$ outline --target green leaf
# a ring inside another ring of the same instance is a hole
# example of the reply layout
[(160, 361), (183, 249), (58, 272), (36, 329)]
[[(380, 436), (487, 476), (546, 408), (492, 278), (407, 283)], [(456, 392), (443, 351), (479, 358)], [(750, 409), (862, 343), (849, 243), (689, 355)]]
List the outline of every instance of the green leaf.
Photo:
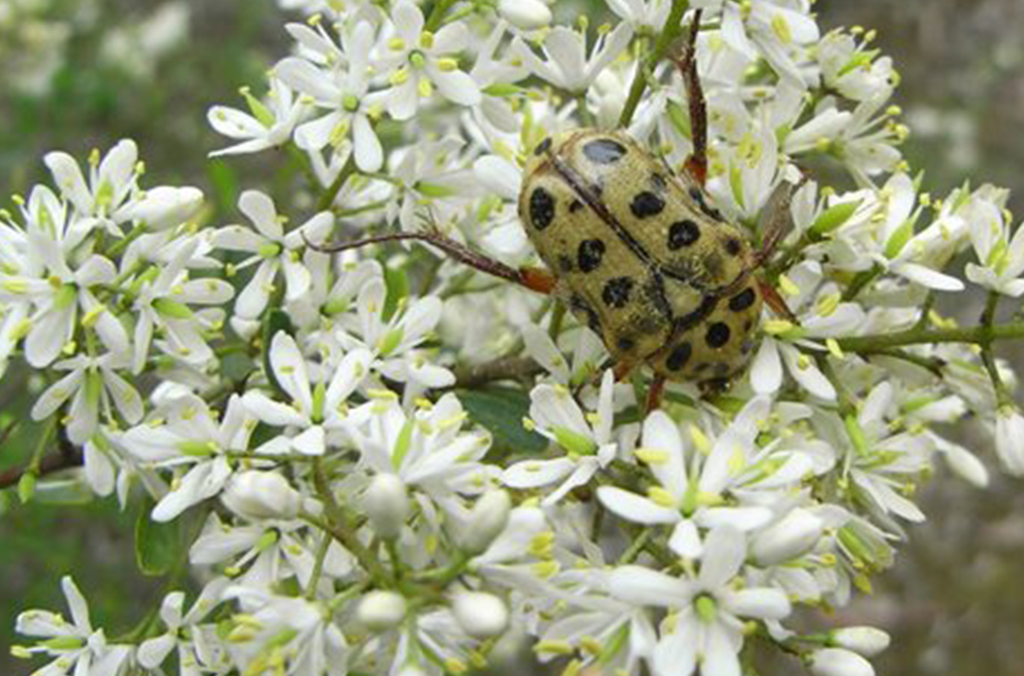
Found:
[(78, 476), (73, 478), (49, 478), (40, 481), (36, 484), (33, 499), (35, 503), (66, 506), (83, 505), (92, 502), (95, 496), (82, 477)]
[(852, 217), (861, 204), (861, 200), (854, 200), (833, 205), (821, 213), (811, 226), (809, 231), (817, 235), (823, 235), (836, 229), (842, 225)]
[(494, 436), (495, 444), (506, 448), (517, 454), (538, 454), (545, 450), (547, 442), (543, 436), (524, 428), (523, 419), (528, 416), (530, 402), (528, 394), (520, 390), (506, 387), (490, 387), (482, 390), (458, 390), (457, 395), (473, 421), (485, 428)]
[(213, 187), (213, 191), (218, 210), (222, 214), (230, 214), (235, 207), (239, 194), (239, 182), (236, 170), (224, 160), (216, 159), (207, 163), (209, 180)]
[(182, 520), (178, 519), (169, 523), (160, 523), (153, 520), (151, 515), (154, 504), (148, 497), (141, 506), (135, 525), (135, 551), (137, 564), (141, 572), (148, 576), (163, 576), (170, 572), (178, 556), (178, 550), (181, 544), (180, 532)]
[(394, 266), (388, 265), (384, 266), (384, 279), (387, 293), (382, 315), (385, 322), (389, 321), (397, 309), (401, 300), (409, 295), (410, 288), (405, 264)]

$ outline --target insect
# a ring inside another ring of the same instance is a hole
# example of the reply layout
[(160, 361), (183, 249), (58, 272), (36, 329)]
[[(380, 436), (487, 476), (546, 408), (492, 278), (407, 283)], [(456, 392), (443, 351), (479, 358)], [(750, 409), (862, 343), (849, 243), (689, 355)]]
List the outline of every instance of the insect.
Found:
[[(419, 239), (480, 270), (555, 297), (602, 338), (621, 379), (638, 366), (649, 365), (656, 377), (648, 396), (648, 407), (657, 406), (665, 380), (697, 382), (705, 392), (723, 390), (746, 366), (754, 350), (763, 301), (788, 314), (780, 297), (755, 274), (771, 253), (778, 237), (768, 236), (760, 250), (755, 252), (743, 231), (725, 220), (702, 189), (706, 176), (706, 112), (694, 58), (695, 36), (700, 20), (697, 12), (684, 57), (677, 62), (687, 84), (694, 149), (682, 172), (676, 172), (622, 131), (579, 129), (544, 138), (534, 149), (525, 166), (519, 202), (520, 217), (546, 268), (513, 268), (479, 253), (435, 231), (386, 235), (319, 249), (332, 252), (388, 240)], [(787, 193), (775, 211), (787, 213), (789, 201)]]

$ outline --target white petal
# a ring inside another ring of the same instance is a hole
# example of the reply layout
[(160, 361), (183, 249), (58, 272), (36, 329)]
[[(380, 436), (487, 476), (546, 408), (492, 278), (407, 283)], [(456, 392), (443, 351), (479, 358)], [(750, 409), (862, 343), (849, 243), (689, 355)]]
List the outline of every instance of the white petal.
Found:
[(252, 190), (244, 191), (239, 200), (239, 208), (249, 219), (261, 234), (270, 239), (277, 240), (281, 238), (283, 234), (282, 226), (277, 217), (276, 207), (270, 197), (260, 191)]
[(552, 460), (527, 460), (516, 463), (504, 470), (502, 477), (503, 483), (514, 488), (534, 488), (551, 484), (572, 472), (575, 467), (575, 463), (566, 457)]
[(300, 411), (308, 415), (312, 410), (312, 398), (306, 360), (292, 336), (282, 330), (273, 336), (270, 354), (270, 360), (276, 380), (285, 392), (298, 404)]
[(371, 124), (366, 116), (361, 114), (354, 116), (352, 130), (354, 142), (356, 164), (361, 171), (368, 172), (377, 172), (383, 164), (383, 148)]
[(671, 549), (681, 557), (691, 559), (700, 557), (703, 552), (703, 547), (697, 527), (693, 520), (686, 519), (679, 522), (676, 526), (669, 540), (668, 544)]
[(778, 620), (787, 617), (791, 611), (791, 605), (785, 593), (777, 589), (761, 588), (753, 588), (730, 592), (726, 597), (725, 606), (729, 612), (742, 617), (747, 617)]
[(637, 523), (650, 524), (663, 524), (674, 523), (680, 520), (681, 516), (679, 511), (663, 507), (646, 498), (613, 486), (601, 486), (597, 492), (598, 498), (607, 509), (623, 518)]
[(741, 531), (729, 526), (723, 526), (710, 531), (705, 540), (705, 549), (702, 560), (699, 576), (701, 583), (708, 588), (719, 588), (728, 583), (739, 571), (745, 558), (746, 552), (745, 537)]
[(692, 585), (686, 581), (638, 565), (626, 565), (615, 569), (610, 576), (608, 583), (608, 591), (615, 597), (633, 604), (663, 607), (677, 607), (686, 604), (694, 592)]

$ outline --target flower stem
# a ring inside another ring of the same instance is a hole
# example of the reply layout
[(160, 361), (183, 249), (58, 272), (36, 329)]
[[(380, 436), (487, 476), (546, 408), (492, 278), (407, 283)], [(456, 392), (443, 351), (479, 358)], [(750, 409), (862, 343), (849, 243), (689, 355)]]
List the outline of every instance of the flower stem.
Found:
[(356, 170), (354, 154), (351, 154), (335, 179), (320, 197), (316, 208), (317, 212), (325, 211), (331, 209), (335, 199), (346, 181)]
[(941, 329), (913, 328), (888, 334), (839, 338), (835, 340), (842, 350), (853, 352), (872, 352), (911, 345), (941, 343), (969, 343), (981, 345), (987, 341), (1024, 338), (1024, 321), (1013, 321), (1005, 324), (986, 326), (961, 327)]
[(658, 38), (652, 51), (645, 62), (639, 63), (630, 88), (628, 97), (619, 120), (619, 127), (625, 128), (629, 125), (646, 89), (648, 77), (653, 71), (658, 62), (665, 56), (673, 42), (682, 34), (682, 19), (689, 6), (689, 0), (673, 0), (671, 9), (664, 29)]

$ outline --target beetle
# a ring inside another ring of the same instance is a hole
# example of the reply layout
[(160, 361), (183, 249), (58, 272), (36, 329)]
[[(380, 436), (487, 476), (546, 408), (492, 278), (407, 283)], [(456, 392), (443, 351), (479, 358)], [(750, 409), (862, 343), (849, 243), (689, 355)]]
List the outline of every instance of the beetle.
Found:
[(755, 273), (770, 256), (784, 229), (778, 225), (788, 210), (792, 188), (778, 201), (762, 247), (755, 252), (745, 234), (716, 210), (703, 188), (707, 175), (705, 101), (696, 68), (695, 40), (701, 14), (696, 12), (683, 57), (676, 61), (687, 87), (694, 150), (679, 173), (623, 132), (583, 128), (546, 137), (534, 148), (525, 165), (519, 201), (519, 216), (546, 268), (507, 266), (435, 231), (381, 235), (332, 246), (310, 245), (321, 251), (334, 252), (383, 241), (420, 240), (481, 271), (555, 297), (600, 336), (615, 364), (615, 375), (621, 380), (637, 366), (648, 365), (656, 375), (648, 396), (648, 408), (657, 407), (665, 380), (696, 382), (704, 392), (720, 391), (745, 369), (754, 349), (763, 302), (793, 320), (780, 296)]

